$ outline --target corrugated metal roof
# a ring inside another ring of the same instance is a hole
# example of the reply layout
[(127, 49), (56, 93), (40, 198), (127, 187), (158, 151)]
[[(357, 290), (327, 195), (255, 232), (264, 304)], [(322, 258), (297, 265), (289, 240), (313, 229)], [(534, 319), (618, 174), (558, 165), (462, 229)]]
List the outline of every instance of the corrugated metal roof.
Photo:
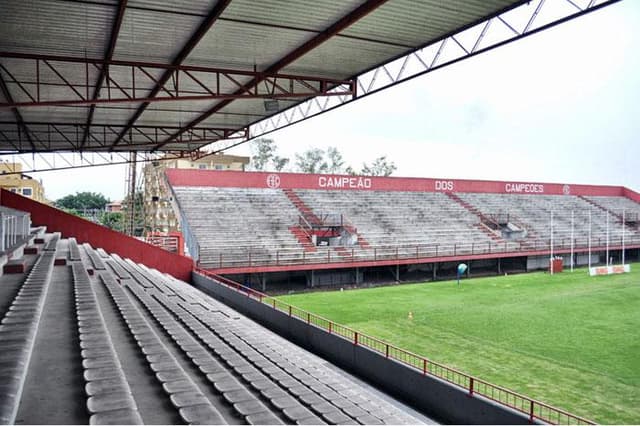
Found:
[(126, 6), (130, 9), (153, 10), (151, 11), (165, 12), (173, 14), (182, 14), (204, 16), (208, 13), (217, 2), (217, 0), (201, 0), (177, 1), (178, 2), (163, 0), (129, 0)]
[(184, 15), (173, 13), (134, 9), (127, 9), (116, 45), (114, 59), (169, 63), (187, 41), (203, 19), (198, 16)]
[[(132, 97), (135, 76), (135, 100), (124, 103), (99, 103), (94, 109), (92, 123), (122, 129), (134, 116), (139, 126), (185, 126), (195, 120), (202, 126), (240, 129), (274, 113), (266, 110), (263, 99), (236, 99), (229, 102), (217, 99), (142, 103), (167, 71), (137, 63), (150, 62), (170, 65), (181, 51), (189, 53), (180, 62), (184, 65), (223, 68), (260, 72), (270, 67), (367, 2), (363, 0), (260, 0), (231, 0), (218, 17), (212, 13), (226, 4), (225, 0), (184, 0), (180, 2), (168, 2), (164, 0), (129, 0), (123, 14), (113, 54), (113, 60), (135, 62), (135, 64), (112, 65), (98, 97), (101, 102), (108, 101), (110, 85), (112, 96), (123, 98)], [(103, 67), (98, 63), (85, 67), (84, 60), (102, 60), (107, 53), (114, 25), (118, 20), (119, 2), (115, 0), (3, 0), (0, 16), (0, 51), (15, 54), (61, 55), (75, 58), (73, 63), (49, 58), (56, 72), (49, 69), (41, 59), (0, 57), (0, 76), (5, 82), (15, 102), (40, 102), (54, 100), (71, 100), (84, 103), (78, 106), (20, 106), (19, 110), (33, 134), (40, 138), (47, 127), (34, 123), (75, 124), (59, 128), (72, 133), (86, 124), (91, 108), (87, 101), (93, 97)], [(524, 2), (520, 0), (390, 0), (375, 10), (353, 22), (340, 32), (289, 63), (282, 63), (282, 72), (337, 79), (352, 77), (509, 7)], [(217, 87), (224, 95), (239, 92), (239, 86), (224, 76), (218, 80), (216, 74), (191, 71), (193, 75), (208, 88)], [(200, 84), (181, 74), (179, 85), (181, 95), (202, 95), (206, 93)], [(0, 121), (11, 123), (0, 126), (10, 134), (18, 134), (15, 115), (9, 109), (0, 109)], [(165, 140), (161, 149), (193, 149), (198, 146)], [(292, 106), (304, 99), (282, 99), (278, 101), (279, 110)], [(66, 138), (48, 134), (51, 146), (62, 147)], [(161, 89), (157, 96), (174, 96), (176, 82), (170, 78), (166, 86), (173, 89), (172, 95)], [(201, 38), (196, 37), (198, 28), (205, 22), (213, 22)], [(84, 149), (105, 149), (90, 138), (85, 143)], [(233, 79), (242, 84), (250, 83), (253, 77), (234, 75)], [(0, 134), (0, 150), (12, 150), (11, 145)], [(117, 150), (127, 149), (129, 140), (118, 142)], [(30, 96), (22, 92), (14, 78), (30, 92)], [(65, 86), (64, 80), (70, 81), (78, 93)], [(211, 115), (206, 115), (217, 105), (225, 105)], [(40, 82), (40, 99), (36, 95), (36, 81)], [(294, 88), (304, 87), (301, 83), (292, 83)], [(145, 142), (136, 135), (134, 143)], [(156, 146), (150, 143), (146, 149)]]
[(114, 6), (107, 2), (103, 4), (67, 2), (58, 0), (3, 0), (0, 16), (0, 50), (46, 54), (98, 57), (103, 57), (114, 15)]
[(512, 2), (501, 0), (450, 0), (446, 1), (432, 0), (393, 0), (383, 5), (345, 30), (341, 34), (345, 35), (387, 41), (417, 47), (438, 39), (468, 23), (473, 22), (503, 9)]
[(185, 61), (186, 64), (193, 65), (197, 64), (246, 70), (253, 70), (254, 66), (259, 70), (263, 70), (274, 62), (274, 58), (280, 58), (312, 36), (314, 33), (295, 30), (282, 29), (234, 22), (220, 21), (211, 29)]

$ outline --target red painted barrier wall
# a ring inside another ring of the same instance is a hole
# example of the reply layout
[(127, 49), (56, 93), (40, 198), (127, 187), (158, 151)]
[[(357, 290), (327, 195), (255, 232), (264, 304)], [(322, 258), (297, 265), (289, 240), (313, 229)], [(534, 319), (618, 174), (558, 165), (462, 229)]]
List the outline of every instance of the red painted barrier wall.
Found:
[(469, 192), (492, 193), (509, 193), (539, 195), (564, 195), (605, 196), (624, 196), (625, 187), (617, 186), (578, 185), (550, 183), (494, 181), (480, 181), (452, 179), (351, 176), (286, 173), (244, 172), (178, 169), (169, 169), (165, 171), (172, 186), (197, 186), (306, 189), (329, 190), (372, 190), (395, 191), (436, 192)]
[(75, 237), (79, 243), (89, 242), (93, 247), (101, 248), (110, 253), (114, 253), (150, 267), (169, 274), (184, 281), (190, 282), (193, 265), (192, 259), (169, 252), (136, 239), (102, 226), (6, 190), (2, 189), (0, 193), (0, 205), (31, 213), (31, 220), (34, 225), (46, 225), (48, 232), (61, 232), (63, 237)]
[(623, 188), (623, 194), (625, 197), (630, 199), (636, 202), (640, 203), (640, 193), (639, 193), (627, 188)]

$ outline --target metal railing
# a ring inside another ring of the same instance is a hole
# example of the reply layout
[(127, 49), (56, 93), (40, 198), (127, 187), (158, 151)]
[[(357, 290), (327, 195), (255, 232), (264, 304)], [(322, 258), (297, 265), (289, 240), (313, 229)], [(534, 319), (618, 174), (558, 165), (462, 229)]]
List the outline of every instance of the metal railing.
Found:
[(466, 391), (471, 396), (480, 396), (520, 412), (528, 416), (530, 422), (539, 421), (552, 424), (595, 424), (594, 422), (583, 417), (576, 415), (508, 389), (491, 383), (398, 347), (379, 339), (357, 331), (353, 329), (289, 304), (278, 299), (202, 269), (198, 269), (194, 272), (210, 278), (223, 285), (299, 320), (323, 330), (328, 333), (339, 336), (351, 342), (355, 345), (365, 347), (386, 357), (419, 371), (424, 375), (438, 378)]
[[(550, 253), (552, 247), (554, 253), (571, 250), (571, 238), (560, 238), (551, 246), (549, 240), (533, 240), (475, 243), (433, 244), (381, 246), (372, 246), (364, 248), (357, 246), (344, 246), (340, 253), (330, 247), (325, 247), (321, 250), (310, 252), (300, 249), (289, 249), (247, 248), (244, 253), (231, 253), (223, 250), (210, 252), (209, 257), (206, 253), (201, 253), (200, 263), (210, 268), (280, 266), (362, 262), (423, 260), (433, 258), (486, 255), (496, 255), (514, 253)], [(609, 249), (619, 249), (623, 244), (622, 238), (610, 238), (607, 245), (607, 239), (600, 237), (591, 239), (591, 252), (605, 251), (608, 244)], [(590, 245), (587, 238), (575, 238), (573, 242), (573, 252), (585, 252)], [(640, 236), (626, 236), (624, 243), (627, 247), (640, 246)]]

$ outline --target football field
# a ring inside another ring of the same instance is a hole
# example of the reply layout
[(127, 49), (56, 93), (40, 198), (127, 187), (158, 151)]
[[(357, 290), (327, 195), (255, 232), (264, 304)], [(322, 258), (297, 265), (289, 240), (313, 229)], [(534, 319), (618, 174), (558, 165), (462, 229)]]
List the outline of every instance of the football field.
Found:
[(455, 281), (390, 286), (366, 289), (308, 293), (278, 297), (284, 301), (432, 359), (600, 423), (640, 423), (640, 264), (632, 264), (630, 274), (590, 277), (584, 269), (552, 275), (543, 272), (463, 280), (458, 287)]

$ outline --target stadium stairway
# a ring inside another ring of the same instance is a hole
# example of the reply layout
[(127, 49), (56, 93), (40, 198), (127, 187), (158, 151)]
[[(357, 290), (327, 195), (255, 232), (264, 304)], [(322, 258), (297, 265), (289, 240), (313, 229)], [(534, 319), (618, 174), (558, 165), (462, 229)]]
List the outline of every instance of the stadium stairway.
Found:
[[(26, 255), (27, 273), (0, 277), (0, 421), (4, 424), (22, 423), (115, 424), (415, 424), (431, 421), (390, 398), (359, 383), (336, 367), (263, 328), (232, 309), (178, 279), (88, 245), (47, 233), (39, 253)], [(66, 264), (55, 261), (62, 258)]]
[(282, 189), (283, 192), (291, 202), (298, 210), (303, 217), (312, 225), (321, 225), (322, 221), (302, 199), (297, 195), (293, 189)]
[(474, 226), (480, 230), (484, 233), (492, 240), (499, 243), (504, 243), (504, 240), (495, 233), (489, 229), (484, 224), (487, 220), (486, 216), (478, 209), (469, 203), (463, 200), (458, 196), (454, 193), (446, 192), (445, 195), (452, 200), (476, 216), (477, 216), (480, 222)]
[(292, 234), (296, 237), (298, 241), (302, 246), (305, 252), (316, 252), (317, 250), (316, 246), (312, 243), (309, 237), (305, 232), (300, 226), (290, 226), (289, 229)]
[(622, 216), (619, 214), (611, 210), (597, 202), (587, 197), (580, 195), (577, 197), (583, 200), (592, 206), (593, 206), (602, 211), (612, 216), (621, 221), (622, 221)]

